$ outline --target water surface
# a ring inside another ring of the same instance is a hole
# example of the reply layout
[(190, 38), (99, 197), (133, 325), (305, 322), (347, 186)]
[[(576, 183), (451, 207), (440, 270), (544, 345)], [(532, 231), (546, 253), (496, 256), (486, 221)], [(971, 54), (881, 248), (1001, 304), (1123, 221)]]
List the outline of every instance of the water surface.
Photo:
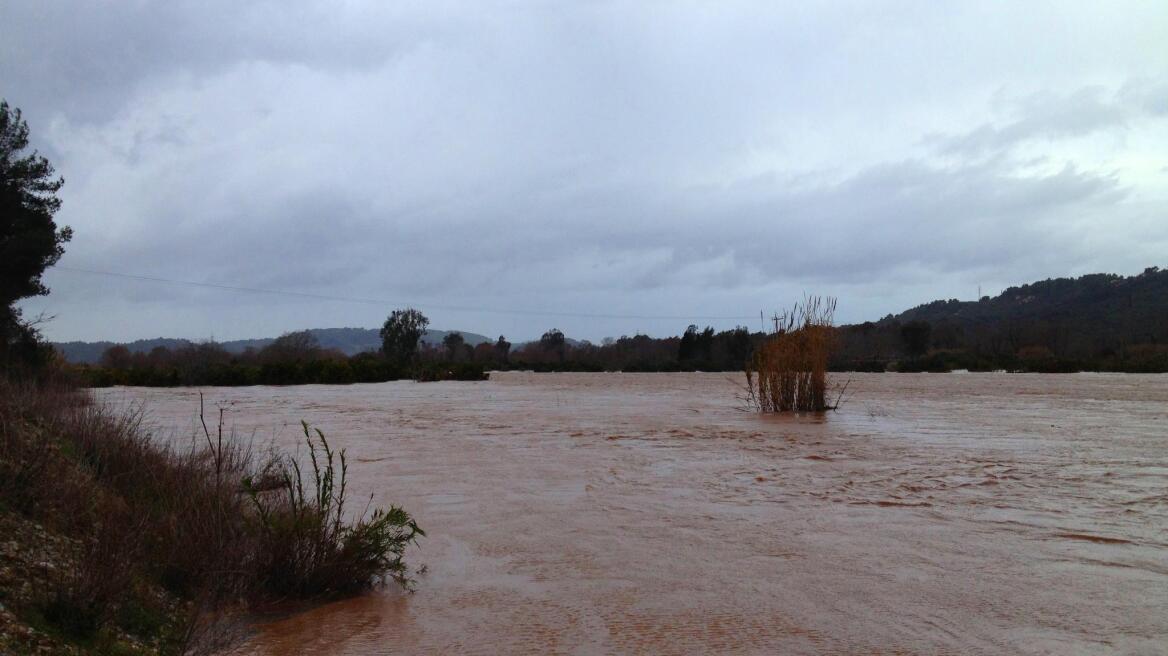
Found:
[[(209, 407), (223, 405), (235, 430), (294, 446), (304, 418), (348, 450), (354, 489), (408, 508), (430, 535), (408, 560), (428, 567), (411, 596), (391, 589), (327, 605), (258, 626), (246, 650), (257, 655), (424, 653), (606, 653), (1168, 654), (1168, 376), (952, 374), (854, 375), (843, 409), (820, 418), (764, 417), (739, 410), (737, 377), (721, 374), (501, 374), (488, 382), (204, 389)], [(197, 424), (198, 390), (117, 388), (99, 393), (116, 403), (145, 401), (150, 421), (166, 434), (190, 435)]]

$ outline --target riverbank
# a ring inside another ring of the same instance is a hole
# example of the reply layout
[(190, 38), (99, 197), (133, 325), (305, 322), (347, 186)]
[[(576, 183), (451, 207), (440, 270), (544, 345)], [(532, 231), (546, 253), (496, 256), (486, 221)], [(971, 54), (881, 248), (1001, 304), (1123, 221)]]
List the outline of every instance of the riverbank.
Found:
[(213, 652), (236, 639), (238, 619), (251, 607), (279, 599), (326, 599), (361, 592), (389, 578), (406, 587), (412, 580), (401, 554), (422, 532), (405, 511), (395, 505), (354, 515), (346, 509), (347, 455), (331, 447), (323, 433), (303, 427), (302, 455), (311, 456), (311, 469), (280, 451), (260, 451), (225, 430), (220, 417), (201, 417), (202, 434), (185, 446), (158, 439), (142, 422), (142, 412), (131, 406), (117, 413), (85, 392), (63, 383), (22, 383), (0, 380), (0, 550), (0, 653), (184, 654)]
[(108, 483), (114, 463), (95, 450), (100, 440), (119, 446), (135, 441), (133, 422), (119, 422), (90, 403), (87, 396), (62, 384), (21, 384), (0, 380), (0, 583), (0, 653), (109, 653), (130, 654), (179, 653), (185, 648), (190, 609), (178, 596), (166, 592), (154, 577), (120, 557), (135, 558), (135, 548), (122, 553), (120, 547), (131, 546), (132, 533), (146, 529), (147, 517), (133, 515), (131, 502)]

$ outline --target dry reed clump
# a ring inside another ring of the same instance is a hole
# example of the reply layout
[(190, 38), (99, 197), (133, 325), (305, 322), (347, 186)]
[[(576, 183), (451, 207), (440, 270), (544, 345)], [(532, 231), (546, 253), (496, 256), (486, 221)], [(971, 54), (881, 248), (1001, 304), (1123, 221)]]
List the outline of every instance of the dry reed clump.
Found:
[(759, 412), (822, 411), (838, 406), (838, 398), (829, 405), (827, 367), (829, 357), (835, 346), (834, 314), (837, 301), (833, 298), (807, 297), (790, 311), (774, 317), (774, 332), (756, 351), (746, 364), (747, 396), (748, 403)]
[(190, 653), (200, 646), (222, 646), (222, 619), (241, 606), (286, 598), (346, 593), (370, 587), (385, 575), (408, 584), (402, 553), (406, 545), (424, 533), (404, 510), (394, 507), (351, 518), (345, 507), (346, 468), (343, 452), (337, 462), (323, 435), (317, 432), (323, 456), (310, 441), (314, 478), (303, 480), (296, 460), (276, 453), (260, 456), (244, 443), (223, 434), (222, 413), (217, 431), (207, 430), (187, 448), (158, 442), (143, 428), (141, 411), (113, 412), (66, 385), (18, 383), (0, 378), (0, 510), (39, 524), (64, 537), (70, 546), (58, 554), (55, 579), (32, 599), (5, 603), (31, 622), (42, 624), (72, 643), (92, 646), (147, 625), (161, 652)]

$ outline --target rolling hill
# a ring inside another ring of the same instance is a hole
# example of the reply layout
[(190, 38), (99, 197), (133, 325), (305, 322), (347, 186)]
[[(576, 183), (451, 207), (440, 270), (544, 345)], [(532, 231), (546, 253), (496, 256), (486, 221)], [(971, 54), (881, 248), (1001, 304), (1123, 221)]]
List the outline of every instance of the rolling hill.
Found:
[[(347, 355), (353, 355), (362, 352), (379, 350), (381, 343), (379, 329), (348, 328), (309, 329), (322, 348), (339, 350)], [(69, 362), (81, 364), (93, 364), (98, 362), (105, 351), (118, 343), (106, 341), (90, 342), (75, 341), (53, 343), (53, 347)], [(170, 338), (156, 338), (133, 341), (123, 344), (132, 352), (148, 352), (157, 347), (164, 347), (172, 349), (193, 343), (191, 340)], [(275, 337), (225, 341), (220, 344), (227, 352), (242, 353), (248, 348), (261, 349), (271, 343)], [(422, 339), (424, 343), (438, 345), (450, 331), (436, 330), (431, 329), (426, 332)], [(472, 346), (495, 340), (479, 334), (462, 332), (465, 341)]]

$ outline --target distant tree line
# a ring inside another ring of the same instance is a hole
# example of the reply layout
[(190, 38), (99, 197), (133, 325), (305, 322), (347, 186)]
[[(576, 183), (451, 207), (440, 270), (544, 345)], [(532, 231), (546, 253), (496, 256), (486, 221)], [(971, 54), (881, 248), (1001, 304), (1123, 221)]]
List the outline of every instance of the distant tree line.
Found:
[(601, 344), (571, 341), (559, 329), (550, 329), (538, 340), (516, 349), (505, 337), (471, 346), (459, 332), (448, 333), (439, 346), (420, 341), (429, 321), (420, 311), (409, 309), (394, 311), (382, 326), (382, 350), (348, 356), (339, 350), (322, 348), (310, 331), (287, 332), (263, 348), (250, 348), (234, 354), (214, 342), (187, 344), (174, 348), (159, 346), (147, 352), (133, 352), (122, 344), (109, 347), (96, 365), (73, 365), (91, 386), (129, 385), (142, 386), (341, 384), (410, 379), (422, 381), (445, 380), (483, 380), (488, 370), (585, 371), (617, 370), (651, 372), (684, 371), (739, 371), (763, 333), (750, 334), (744, 327), (720, 332), (690, 326), (681, 337), (657, 338), (641, 335), (607, 339)]
[(322, 348), (310, 330), (285, 333), (263, 348), (249, 348), (240, 353), (231, 353), (217, 343), (188, 344), (177, 348), (157, 347), (146, 353), (136, 353), (121, 345), (108, 348), (97, 365), (78, 365), (74, 367), (91, 386), (129, 385), (140, 386), (183, 386), (202, 385), (219, 386), (364, 383), (404, 379), (427, 381), (452, 379), (461, 380), (482, 380), (487, 376), (481, 362), (447, 357), (429, 345), (419, 345), (429, 320), (415, 309), (394, 310), (381, 329), (382, 345), (380, 352), (369, 352), (348, 356), (339, 350)]
[(508, 368), (529, 369), (540, 371), (615, 371), (648, 372), (703, 371), (741, 371), (754, 346), (765, 337), (762, 333), (752, 334), (744, 327), (718, 332), (709, 326), (702, 330), (691, 324), (680, 336), (656, 338), (641, 334), (604, 339), (599, 345), (588, 341), (569, 342), (560, 330), (552, 329), (543, 334), (539, 341), (526, 344), (511, 354), (506, 364)]
[[(836, 347), (828, 368), (835, 371), (949, 371), (954, 369), (1047, 372), (1097, 371), (1168, 372), (1168, 272), (1153, 267), (1136, 276), (1091, 275), (1075, 279), (1056, 279), (1008, 289), (997, 297), (974, 302), (936, 301), (878, 321), (833, 328)], [(226, 385), (376, 382), (407, 378), (425, 381), (449, 379), (482, 380), (489, 370), (670, 372), (685, 371), (740, 371), (769, 335), (740, 327), (722, 331), (690, 325), (678, 336), (656, 338), (641, 334), (604, 339), (600, 344), (570, 340), (557, 328), (548, 329), (538, 340), (514, 347), (505, 337), (471, 346), (459, 332), (448, 333), (439, 346), (420, 342), (430, 321), (417, 309), (394, 310), (381, 329), (382, 350), (348, 356), (336, 350), (322, 349), (309, 331), (285, 334), (264, 348), (232, 354), (215, 344), (193, 344), (174, 349), (159, 347), (147, 353), (132, 353), (122, 345), (108, 349), (97, 366), (78, 366), (92, 385)]]

